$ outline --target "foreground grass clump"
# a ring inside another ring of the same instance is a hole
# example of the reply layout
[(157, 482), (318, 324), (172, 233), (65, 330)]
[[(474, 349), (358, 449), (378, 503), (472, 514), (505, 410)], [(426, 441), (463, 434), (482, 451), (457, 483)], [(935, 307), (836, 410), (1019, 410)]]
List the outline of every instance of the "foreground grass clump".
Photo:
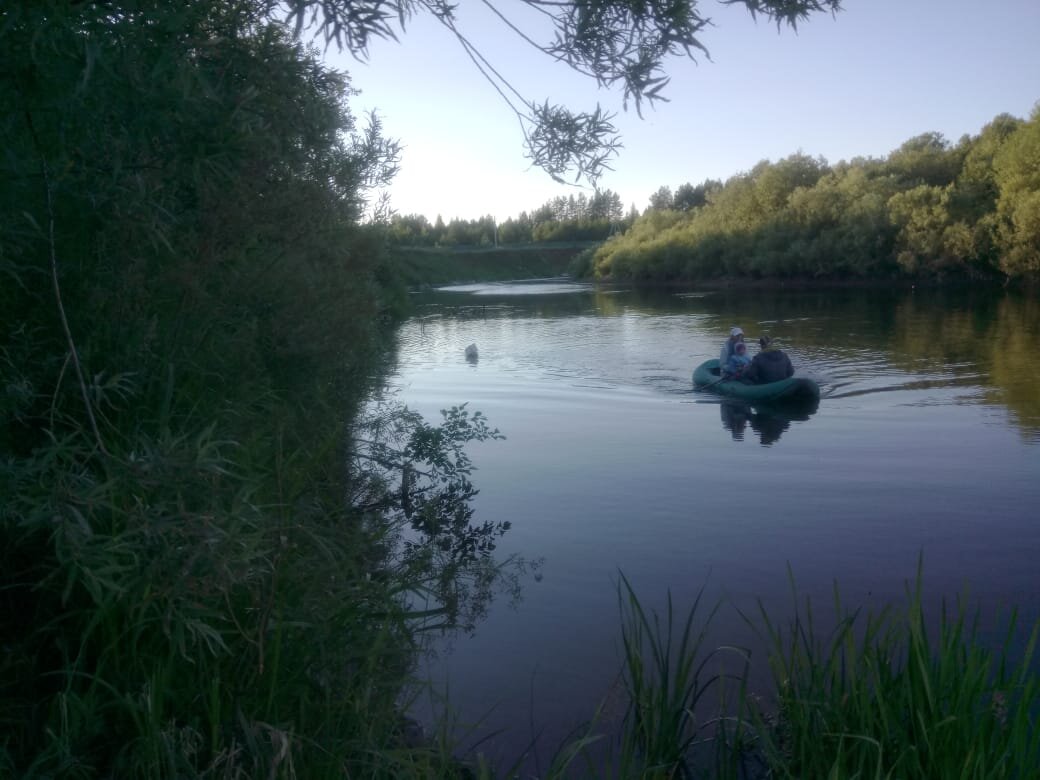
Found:
[(700, 593), (680, 623), (669, 594), (663, 617), (644, 607), (623, 575), (619, 589), (622, 622), (623, 678), (629, 708), (612, 752), (602, 750), (603, 735), (594, 720), (587, 733), (559, 752), (551, 777), (572, 777), (582, 755), (588, 776), (659, 778), (1033, 778), (1040, 764), (1040, 682), (1035, 655), (1040, 623), (1023, 638), (1013, 614), (1001, 642), (987, 641), (979, 631), (979, 615), (970, 616), (961, 603), (952, 611), (943, 606), (937, 622), (926, 619), (921, 574), (906, 588), (906, 603), (889, 605), (879, 611), (844, 610), (836, 587), (831, 628), (823, 631), (808, 599), (782, 628), (764, 609), (748, 622), (767, 640), (773, 687), (766, 696), (749, 695), (748, 682), (752, 659), (745, 649), (707, 646), (706, 636), (722, 601), (705, 610)]
[(842, 616), (836, 628), (822, 636), (816, 628), (808, 600), (784, 631), (763, 612), (761, 617), (772, 646), (771, 665), (776, 685), (778, 709), (773, 728), (762, 730), (763, 748), (776, 777), (1013, 778), (1034, 777), (1040, 762), (1040, 731), (1037, 727), (1040, 682), (1034, 658), (1039, 626), (1034, 626), (1023, 648), (1015, 649), (1016, 621), (1013, 614), (1003, 642), (995, 649), (980, 637), (978, 614), (970, 616), (961, 602), (951, 611), (944, 601), (937, 625), (926, 619), (921, 576), (907, 588), (906, 603), (873, 613), (843, 612), (836, 590), (835, 613)]
[[(457, 455), (467, 441), (494, 436), (480, 416), (453, 409), (442, 426), (432, 426), (401, 409), (392, 413), (404, 451), (381, 435), (379, 456), (397, 460), (406, 449), (414, 471), (407, 499), (416, 523), (408, 522), (399, 508), (405, 497), (385, 484), (388, 472), (356, 467), (346, 485), (333, 455), (341, 450), (344, 428), (311, 429), (313, 449), (299, 446), (276, 453), (269, 472), (249, 461), (263, 452), (215, 436), (213, 427), (150, 438), (143, 433), (121, 440), (106, 428), (106, 455), (99, 454), (90, 432), (66, 420), (65, 436), (5, 465), (2, 567), (0, 685), (0, 775), (24, 777), (383, 777), (451, 775), (458, 770), (448, 745), (408, 738), (401, 699), (424, 631), (461, 625), (480, 606), (500, 571), (489, 555), (502, 528), (468, 524), (468, 463)], [(271, 421), (293, 407), (267, 403)]]
[[(706, 648), (705, 642), (710, 623), (721, 605), (717, 602), (701, 617), (703, 588), (679, 627), (671, 595), (669, 593), (664, 617), (645, 610), (624, 575), (619, 586), (619, 601), (622, 614), (623, 680), (629, 704), (622, 731), (619, 761), (623, 777), (690, 777), (698, 760), (711, 762), (716, 776), (727, 776), (736, 771), (735, 761), (740, 753), (731, 747), (740, 743), (742, 722), (725, 717), (728, 696), (740, 691), (746, 674), (747, 655), (738, 648)], [(724, 672), (722, 654), (730, 654), (738, 661), (737, 674)], [(730, 726), (736, 726), (732, 734), (726, 733)]]

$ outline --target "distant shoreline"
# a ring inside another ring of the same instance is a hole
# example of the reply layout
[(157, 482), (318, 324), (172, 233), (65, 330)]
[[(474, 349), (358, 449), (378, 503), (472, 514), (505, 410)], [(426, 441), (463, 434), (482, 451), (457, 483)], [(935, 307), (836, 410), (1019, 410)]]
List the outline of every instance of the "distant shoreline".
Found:
[(397, 262), (399, 272), (407, 286), (418, 287), (441, 284), (488, 282), (564, 276), (580, 282), (608, 285), (628, 285), (644, 289), (703, 289), (707, 290), (750, 289), (953, 289), (971, 286), (976, 287), (1034, 290), (1039, 282), (1031, 277), (1019, 278), (1009, 282), (1004, 278), (995, 276), (991, 278), (880, 276), (876, 277), (736, 276), (694, 279), (671, 279), (603, 278), (575, 275), (573, 261), (589, 244), (564, 242), (493, 247), (396, 247), (390, 252)]

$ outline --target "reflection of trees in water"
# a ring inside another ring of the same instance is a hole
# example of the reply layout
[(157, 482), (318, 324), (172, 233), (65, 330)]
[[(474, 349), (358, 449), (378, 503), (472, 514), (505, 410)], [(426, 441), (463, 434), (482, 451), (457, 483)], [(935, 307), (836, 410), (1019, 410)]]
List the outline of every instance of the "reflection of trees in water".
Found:
[(478, 412), (469, 412), (464, 405), (441, 411), (443, 419), (439, 425), (430, 424), (418, 413), (390, 401), (374, 402), (354, 428), (349, 504), (376, 520), (368, 530), (380, 536), (378, 546), (385, 558), (377, 564), (399, 584), (399, 594), (413, 619), (422, 622), (416, 631), (471, 631), (484, 616), (496, 593), (505, 592), (514, 600), (520, 597), (520, 577), (540, 564), (513, 556), (503, 561), (494, 556), (498, 540), (510, 529), (510, 522), (475, 521), (473, 500), (478, 491), (469, 479), (474, 467), (465, 448), (469, 443), (505, 438)]
[(1040, 306), (1037, 299), (1024, 297), (1017, 298), (1007, 297), (1000, 302), (992, 337), (987, 341), (993, 350), (990, 372), (991, 382), (1001, 390), (1000, 401), (1007, 405), (1016, 423), (1032, 436), (1040, 436), (1040, 360), (1037, 353), (1040, 346)]
[(1040, 332), (1040, 301), (1024, 293), (982, 291), (930, 296), (907, 296), (895, 312), (895, 329), (891, 346), (892, 364), (919, 373), (923, 364), (947, 374), (973, 376), (984, 374), (992, 391), (987, 393), (987, 401), (1007, 407), (1014, 423), (1030, 436), (1040, 435), (1040, 360), (1037, 355)]
[(762, 445), (769, 446), (776, 442), (789, 427), (792, 421), (806, 421), (817, 409), (818, 403), (808, 406), (784, 409), (760, 405), (753, 406), (744, 403), (732, 401), (722, 401), (720, 405), (720, 415), (724, 429), (730, 431), (734, 440), (743, 441), (748, 425), (757, 434)]

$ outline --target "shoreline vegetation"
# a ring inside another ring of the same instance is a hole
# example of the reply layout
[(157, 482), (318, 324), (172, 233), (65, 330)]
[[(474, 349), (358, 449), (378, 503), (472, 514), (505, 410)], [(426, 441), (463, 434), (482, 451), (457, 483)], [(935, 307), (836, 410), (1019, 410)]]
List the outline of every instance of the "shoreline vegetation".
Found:
[(599, 248), (602, 244), (543, 248), (536, 244), (513, 247), (488, 248), (470, 247), (397, 247), (386, 250), (395, 266), (398, 279), (410, 289), (420, 289), (448, 285), (517, 281), (552, 278), (606, 285), (632, 285), (641, 289), (718, 290), (824, 289), (835, 288), (851, 289), (976, 288), (981, 285), (993, 288), (1020, 288), (1030, 291), (1040, 285), (1040, 276), (1028, 276), (1011, 284), (997, 276), (983, 279), (955, 276), (921, 278), (901, 276), (863, 277), (794, 275), (790, 276), (723, 276), (694, 280), (679, 278), (658, 279), (652, 278), (629, 279), (601, 278), (580, 275), (584, 252)]
[(800, 152), (775, 162), (765, 161), (722, 182), (715, 180), (658, 189), (645, 212), (622, 214), (614, 193), (561, 197), (497, 225), (492, 217), (430, 224), (422, 215), (392, 216), (385, 229), (391, 246), (463, 251), (463, 247), (509, 247), (564, 240), (597, 242), (577, 254), (567, 273), (578, 278), (646, 284), (717, 283), (721, 280), (823, 280), (828, 283), (880, 280), (925, 283), (988, 282), (1035, 284), (1040, 277), (1040, 174), (1034, 161), (1040, 150), (1040, 104), (1026, 120), (999, 114), (975, 136), (966, 135), (953, 144), (937, 133), (925, 133), (905, 142), (885, 158), (859, 158), (834, 164)]
[(558, 277), (566, 275), (577, 252), (587, 248), (587, 244), (565, 244), (556, 244), (493, 248), (482, 247), (452, 248), (430, 248), (402, 247), (389, 250), (398, 276), (402, 283), (415, 287), (476, 282), (507, 281), (521, 279)]
[[(0, 128), (0, 308), (6, 313), (0, 355), (0, 776), (25, 778), (438, 777), (502, 776), (510, 771), (455, 752), (448, 725), (420, 740), (405, 715), (417, 656), (431, 639), (476, 625), (493, 599), (515, 596), (535, 562), (496, 558), (496, 543), (509, 528), (473, 515), (474, 482), (466, 445), (503, 436), (461, 400), (433, 423), (381, 396), (382, 380), (394, 359), (394, 332), (407, 310), (408, 270), (394, 264), (382, 230), (362, 223), (368, 198), (393, 175), (399, 153), (373, 116), (362, 126), (349, 111), (350, 81), (322, 66), (318, 53), (245, 3), (110, 5), (42, 0), (10, 7), (0, 32), (0, 96), (10, 109)], [(924, 620), (915, 586), (904, 608), (861, 620), (837, 608), (838, 630), (817, 634), (804, 613), (787, 629), (763, 622), (776, 647), (777, 701), (758, 710), (736, 693), (724, 703), (733, 717), (692, 722), (690, 705), (711, 682), (699, 672), (698, 617), (655, 619), (623, 585), (618, 597), (632, 704), (612, 767), (587, 766), (590, 774), (670, 778), (695, 773), (700, 735), (717, 735), (706, 770), (722, 777), (754, 777), (754, 764), (782, 777), (892, 773), (901, 776), (1027, 777), (1040, 762), (1034, 637), (1007, 664), (984, 648), (959, 612), (935, 628)], [(593, 730), (558, 754), (546, 778), (582, 770), (598, 734)], [(562, 252), (545, 254), (527, 273), (558, 268)], [(1026, 244), (1007, 271), (1030, 271)]]

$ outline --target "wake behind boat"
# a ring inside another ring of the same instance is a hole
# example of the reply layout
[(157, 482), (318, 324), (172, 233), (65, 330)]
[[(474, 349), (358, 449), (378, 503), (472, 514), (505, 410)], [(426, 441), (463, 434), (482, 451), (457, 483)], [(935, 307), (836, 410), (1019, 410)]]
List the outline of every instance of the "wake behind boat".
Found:
[(804, 403), (818, 401), (820, 396), (820, 387), (814, 380), (804, 377), (792, 377), (775, 382), (763, 384), (747, 384), (736, 380), (720, 379), (719, 359), (710, 359), (695, 367), (692, 378), (694, 387), (698, 389), (709, 390), (723, 396), (740, 399), (752, 403), (758, 402), (779, 403)]

